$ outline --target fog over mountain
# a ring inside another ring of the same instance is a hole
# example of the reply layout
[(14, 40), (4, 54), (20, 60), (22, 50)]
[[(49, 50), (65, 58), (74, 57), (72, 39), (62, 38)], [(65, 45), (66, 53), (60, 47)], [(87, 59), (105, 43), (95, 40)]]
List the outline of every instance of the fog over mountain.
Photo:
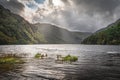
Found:
[(50, 23), (58, 25), (63, 28), (65, 28), (69, 30), (72, 30), (86, 32), (93, 32), (101, 28), (105, 27), (109, 24), (110, 24), (120, 18), (120, 0), (0, 0), (0, 4), (14, 13), (18, 14), (24, 18), (31, 23), (39, 23), (37, 22), (44, 23)]

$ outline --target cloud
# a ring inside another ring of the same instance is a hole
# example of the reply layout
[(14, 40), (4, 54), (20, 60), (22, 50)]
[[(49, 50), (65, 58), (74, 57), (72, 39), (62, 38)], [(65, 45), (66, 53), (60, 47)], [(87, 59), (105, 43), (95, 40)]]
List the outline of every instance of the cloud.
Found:
[(109, 11), (110, 13), (114, 12), (115, 8), (120, 5), (120, 0), (75, 0), (74, 3), (75, 1), (76, 5), (80, 6), (81, 4), (82, 6), (87, 8), (88, 9), (86, 10), (91, 12), (91, 10), (94, 11), (102, 12)]
[(44, 3), (45, 0), (35, 0), (36, 3), (40, 4)]
[[(71, 11), (76, 12), (76, 14), (78, 18), (74, 18), (74, 17), (71, 19), (69, 19), (70, 25), (73, 25), (70, 27), (77, 30), (88, 31), (95, 31), (101, 28), (105, 27), (115, 21), (120, 18), (119, 15), (120, 17), (119, 13), (120, 13), (119, 9), (120, 11), (119, 7), (120, 9), (120, 0), (64, 0), (62, 1), (66, 2), (68, 5), (69, 1), (73, 2), (72, 5), (72, 6), (74, 10)], [(71, 27), (74, 26), (76, 27)]]
[(120, 0), (56, 0), (58, 1), (54, 0), (11, 0), (9, 1), (5, 0), (1, 0), (0, 3), (1, 4), (5, 7), (9, 9), (13, 12), (19, 14), (27, 20), (32, 23), (43, 22), (52, 23), (60, 26), (61, 27), (65, 28), (69, 30), (73, 30), (87, 32), (93, 32), (101, 28), (105, 27), (115, 21), (120, 18)]
[(19, 12), (19, 15), (22, 10), (23, 12), (24, 6), (24, 5), (17, 0), (0, 0), (0, 4), (4, 6), (6, 8), (10, 10), (14, 13), (18, 14)]

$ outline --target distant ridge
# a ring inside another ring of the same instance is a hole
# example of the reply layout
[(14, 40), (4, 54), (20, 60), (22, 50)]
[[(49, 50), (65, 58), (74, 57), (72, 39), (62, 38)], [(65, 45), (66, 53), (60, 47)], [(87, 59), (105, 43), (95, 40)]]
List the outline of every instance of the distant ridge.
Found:
[(75, 32), (69, 31), (65, 29), (57, 27), (56, 25), (50, 24), (45, 24), (41, 23), (43, 24), (38, 23), (34, 25), (38, 28), (38, 30), (39, 32), (44, 35), (45, 39), (47, 40), (49, 44), (76, 44), (81, 43), (82, 40), (91, 34), (92, 33), (82, 32)]
[(120, 19), (115, 22), (116, 23), (111, 24), (105, 28), (99, 30), (92, 35), (88, 37), (82, 41), (82, 44), (96, 44), (109, 45), (120, 45)]
[(82, 32), (72, 32), (62, 28), (58, 27), (55, 25), (45, 23), (39, 24), (41, 23), (35, 24), (31, 24), (28, 22), (23, 18), (18, 15), (12, 13), (7, 9), (6, 9), (0, 5), (0, 45), (13, 44), (76, 44), (81, 43), (82, 40), (91, 34), (92, 33)]

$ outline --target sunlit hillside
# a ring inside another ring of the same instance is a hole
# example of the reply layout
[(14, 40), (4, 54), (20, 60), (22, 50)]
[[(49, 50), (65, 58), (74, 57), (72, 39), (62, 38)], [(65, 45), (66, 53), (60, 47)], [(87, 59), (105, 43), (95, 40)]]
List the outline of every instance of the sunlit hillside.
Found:
[(120, 20), (117, 20), (116, 22), (110, 25), (109, 26), (98, 31), (84, 40), (82, 43), (85, 44), (102, 44), (106, 45), (104, 44), (111, 45), (120, 45)]
[(46, 43), (46, 40), (45, 40), (43, 35), (38, 32), (37, 31), (34, 27), (34, 26), (29, 23), (21, 17), (17, 15), (12, 13), (8, 10), (4, 8), (1, 6), (0, 7), (0, 44), (26, 44), (41, 43)]

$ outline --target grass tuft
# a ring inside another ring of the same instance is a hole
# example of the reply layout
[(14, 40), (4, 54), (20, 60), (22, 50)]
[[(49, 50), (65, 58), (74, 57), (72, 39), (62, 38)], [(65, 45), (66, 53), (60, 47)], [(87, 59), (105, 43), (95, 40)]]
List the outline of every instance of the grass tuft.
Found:
[(38, 53), (33, 57), (38, 59), (40, 58), (41, 59), (47, 58), (47, 54), (44, 54)]
[(63, 60), (64, 61), (75, 62), (79, 59), (77, 58), (79, 57), (75, 56), (68, 55), (62, 58)]
[(0, 64), (4, 63), (8, 63), (12, 64), (17, 63), (24, 63), (24, 61), (19, 57), (14, 54), (15, 55), (11, 54), (5, 54), (1, 56), (0, 57)]
[(41, 58), (42, 55), (39, 53), (38, 53), (33, 57), (37, 58)]

